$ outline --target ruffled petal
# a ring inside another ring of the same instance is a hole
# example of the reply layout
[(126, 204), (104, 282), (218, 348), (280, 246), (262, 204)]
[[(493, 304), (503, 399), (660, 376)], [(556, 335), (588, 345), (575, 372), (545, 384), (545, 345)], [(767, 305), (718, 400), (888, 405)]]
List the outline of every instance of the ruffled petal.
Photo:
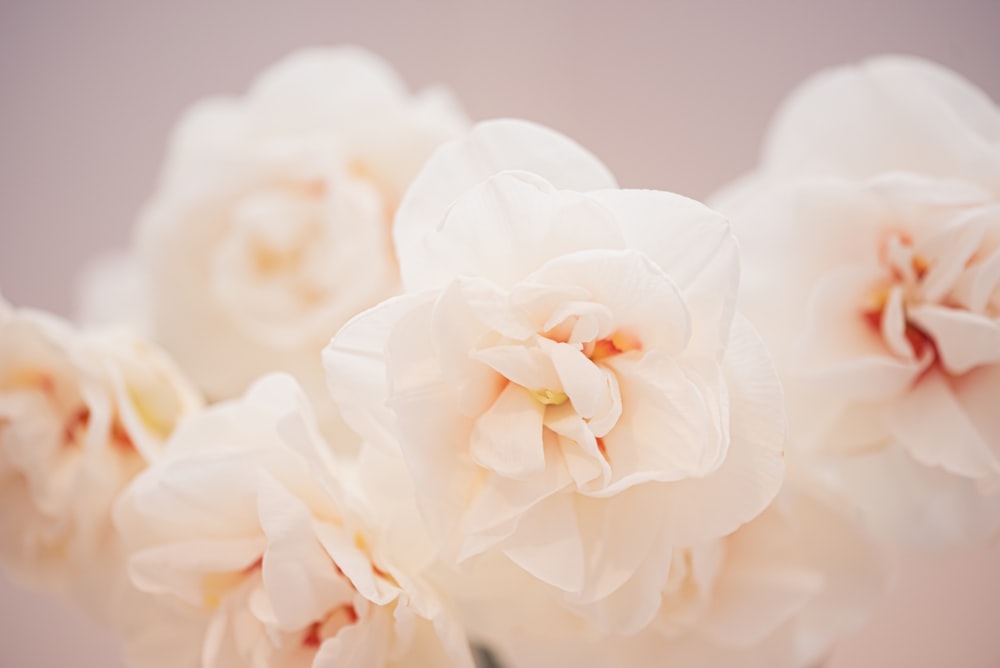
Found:
[(929, 467), (940, 467), (951, 474), (971, 478), (981, 478), (1000, 474), (1000, 460), (990, 445), (979, 433), (965, 414), (943, 375), (939, 373), (928, 373), (903, 397), (893, 405), (888, 414), (888, 421), (893, 435), (916, 460)]
[(941, 361), (949, 373), (956, 375), (963, 374), (975, 367), (1000, 362), (1000, 321), (987, 318), (981, 315), (962, 310), (927, 304), (910, 309), (908, 314), (911, 321), (932, 338)]
[(425, 237), (433, 232), (443, 220), (446, 212), (459, 195), (497, 173), (508, 170), (520, 170), (535, 173), (561, 189), (571, 189), (582, 192), (615, 187), (615, 181), (604, 165), (590, 153), (566, 137), (546, 128), (523, 121), (502, 120), (479, 123), (466, 138), (444, 146), (435, 153), (414, 181), (398, 211), (394, 228), (395, 240), (401, 262), (404, 283), (411, 290), (424, 283), (432, 270), (423, 245)]
[(424, 233), (419, 242), (419, 254), (400, 246), (400, 260), (406, 287), (410, 291), (443, 286), (455, 277), (464, 274), (479, 276), (503, 287), (509, 287), (527, 276), (549, 259), (582, 249), (622, 247), (621, 235), (611, 214), (597, 202), (581, 193), (557, 190), (551, 183), (533, 173), (508, 171), (492, 176), (463, 194), (441, 213), (440, 225)]

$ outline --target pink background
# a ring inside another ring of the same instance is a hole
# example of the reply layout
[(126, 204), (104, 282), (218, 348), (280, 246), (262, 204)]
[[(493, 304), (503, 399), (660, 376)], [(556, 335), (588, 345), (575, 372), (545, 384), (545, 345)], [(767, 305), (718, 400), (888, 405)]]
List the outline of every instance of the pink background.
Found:
[[(153, 3), (0, 0), (0, 290), (11, 302), (70, 313), (75, 275), (85, 260), (101, 250), (126, 244), (134, 216), (153, 185), (169, 128), (184, 107), (205, 94), (242, 91), (254, 73), (298, 46), (354, 42), (383, 54), (415, 88), (437, 81), (451, 85), (474, 119), (502, 116), (524, 117), (557, 127), (603, 157), (625, 186), (668, 189), (700, 197), (753, 165), (763, 129), (775, 106), (796, 82), (815, 70), (884, 52), (916, 53), (953, 67), (1000, 100), (1000, 1), (926, 0), (724, 3), (717, 0), (657, 2), (423, 0), (403, 3), (328, 1), (273, 2), (187, 0)], [(985, 552), (913, 558), (865, 631), (845, 640), (830, 663), (834, 668), (939, 667), (995, 668), (1000, 665), (1000, 545)], [(0, 668), (120, 665), (112, 639), (94, 624), (46, 597), (17, 590), (0, 576)]]

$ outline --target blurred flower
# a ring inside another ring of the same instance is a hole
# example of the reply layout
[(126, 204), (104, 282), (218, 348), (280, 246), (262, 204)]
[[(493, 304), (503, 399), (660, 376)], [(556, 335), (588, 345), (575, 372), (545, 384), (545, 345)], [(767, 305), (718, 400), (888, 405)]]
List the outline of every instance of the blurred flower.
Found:
[(54, 316), (32, 310), (16, 310), (0, 299), (0, 561), (18, 579), (45, 589), (66, 592), (86, 606), (102, 612), (123, 566), (118, 557), (118, 543), (109, 518), (113, 499), (134, 475), (158, 457), (164, 441), (182, 418), (199, 408), (201, 400), (161, 351), (122, 333), (81, 333)]
[(733, 311), (739, 271), (735, 244), (725, 219), (701, 204), (667, 192), (617, 190), (613, 179), (595, 158), (565, 137), (526, 122), (502, 121), (477, 125), (468, 138), (446, 145), (429, 160), (399, 209), (395, 230), (405, 294), (353, 318), (335, 337), (324, 354), (329, 383), (346, 419), (374, 443), (405, 458), (423, 512), (449, 563), (494, 550), (561, 593), (566, 603), (592, 612), (609, 628), (634, 631), (648, 622), (657, 610), (672, 548), (719, 538), (756, 516), (774, 498), (783, 477), (783, 414), (777, 381), (755, 332)]
[[(209, 99), (190, 109), (176, 129), (158, 190), (146, 210), (137, 233), (139, 262), (148, 296), (152, 332), (213, 401), (236, 396), (258, 375), (276, 369), (294, 374), (310, 394), (324, 421), (331, 421), (318, 358), (325, 342), (349, 317), (397, 291), (398, 272), (389, 238), (389, 225), (403, 191), (433, 148), (464, 129), (466, 120), (448, 95), (438, 89), (411, 97), (393, 71), (374, 55), (355, 48), (299, 51), (262, 73), (243, 99)], [(85, 300), (89, 312), (102, 312), (100, 296)]]
[(759, 170), (717, 198), (715, 204), (732, 216), (747, 262), (741, 302), (776, 354), (786, 383), (794, 453), (843, 487), (846, 499), (861, 505), (881, 534), (917, 544), (978, 540), (1000, 531), (1000, 423), (994, 407), (1000, 392), (1000, 112), (978, 90), (945, 69), (917, 60), (888, 58), (818, 75), (793, 95), (778, 115)]
[[(349, 504), (302, 390), (287, 376), (275, 374), (254, 384), (243, 399), (219, 404), (186, 423), (170, 442), (164, 461), (140, 475), (118, 502), (115, 519), (129, 549), (131, 579), (138, 589), (156, 597), (151, 604), (136, 598), (131, 602), (146, 622), (125, 627), (127, 652), (134, 666), (176, 666), (180, 654), (206, 668), (311, 666), (321, 668), (349, 665), (372, 667), (473, 666), (462, 631), (448, 615), (444, 604), (414, 571), (413, 555), (384, 550)], [(165, 615), (157, 622), (155, 611)]]
[(821, 493), (815, 484), (786, 484), (778, 498), (759, 516), (727, 537), (675, 550), (669, 555), (669, 577), (659, 593), (661, 604), (650, 626), (634, 636), (609, 635), (597, 624), (561, 613), (537, 586), (511, 573), (491, 583), (496, 596), (501, 588), (519, 591), (516, 608), (503, 617), (488, 608), (487, 596), (472, 613), (475, 632), (489, 640), (510, 668), (538, 668), (555, 665), (572, 665), (581, 668), (644, 668), (655, 665), (674, 665), (695, 668), (808, 668), (819, 665), (839, 637), (863, 623), (870, 605), (886, 583), (886, 562), (838, 498)]

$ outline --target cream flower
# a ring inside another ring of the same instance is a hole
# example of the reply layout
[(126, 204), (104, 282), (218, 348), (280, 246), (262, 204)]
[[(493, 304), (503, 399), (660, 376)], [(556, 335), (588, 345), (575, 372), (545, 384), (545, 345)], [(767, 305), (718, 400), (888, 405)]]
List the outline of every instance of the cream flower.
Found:
[(433, 147), (464, 129), (465, 121), (448, 95), (436, 89), (411, 97), (395, 73), (374, 55), (355, 48), (299, 51), (261, 74), (244, 98), (205, 100), (187, 113), (175, 132), (158, 192), (149, 204), (137, 232), (140, 264), (149, 294), (153, 333), (213, 400), (237, 396), (259, 374), (277, 369), (295, 374), (316, 403), (327, 398), (318, 359), (324, 343), (349, 317), (397, 291), (398, 273), (388, 234), (389, 223), (403, 191)]
[(838, 480), (851, 500), (861, 504), (881, 533), (915, 543), (977, 540), (1000, 531), (1000, 421), (992, 408), (1000, 391), (1000, 113), (981, 93), (955, 75), (925, 62), (901, 59), (884, 59), (820, 75), (792, 97), (777, 117), (761, 169), (715, 202), (733, 218), (745, 255), (744, 307), (780, 360), (788, 391), (793, 438), (803, 456)]
[(738, 277), (736, 247), (725, 220), (701, 204), (671, 193), (619, 190), (598, 160), (563, 136), (526, 122), (502, 121), (480, 124), (468, 138), (440, 148), (417, 178), (397, 214), (395, 232), (406, 295), (388, 301), (351, 320), (323, 353), (331, 390), (350, 423), (389, 452), (397, 448), (407, 463), (430, 530), (440, 538), (445, 561), (459, 561), (496, 550), (578, 606), (596, 605), (624, 587), (631, 593), (603, 612), (609, 627), (632, 628), (645, 624), (658, 606), (659, 578), (671, 546), (697, 543), (727, 534), (758, 514), (775, 495), (782, 478), (783, 416), (779, 389), (768, 359), (754, 333), (733, 310)]
[[(853, 517), (845, 514), (839, 498), (827, 496), (812, 482), (807, 485), (787, 484), (777, 499), (762, 514), (727, 537), (671, 551), (666, 584), (658, 592), (661, 604), (651, 624), (637, 635), (625, 636), (608, 635), (598, 623), (570, 616), (535, 586), (510, 572), (477, 592), (479, 598), (469, 610), (470, 630), (487, 640), (509, 668), (531, 668), (565, 664), (583, 668), (642, 668), (659, 665), (692, 668), (808, 668), (819, 665), (838, 638), (864, 621), (871, 603), (884, 586), (887, 573), (884, 558)], [(502, 594), (503, 588), (520, 592), (515, 603), (500, 616), (490, 602)]]
[(161, 351), (121, 333), (80, 333), (61, 320), (42, 312), (14, 309), (0, 299), (0, 561), (16, 578), (41, 588), (69, 593), (88, 607), (103, 609), (118, 567), (117, 542), (109, 517), (113, 499), (133, 476), (158, 456), (163, 443), (178, 421), (201, 406), (198, 397)]
[[(413, 556), (384, 551), (350, 508), (334, 476), (333, 463), (299, 387), (287, 376), (269, 376), (254, 385), (242, 400), (220, 404), (187, 423), (170, 442), (164, 462), (141, 473), (116, 506), (116, 521), (130, 551), (130, 574), (137, 589), (157, 596), (168, 621), (151, 626), (126, 628), (128, 652), (135, 666), (173, 665), (175, 652), (163, 649), (195, 641), (203, 668), (312, 666), (318, 668), (349, 666), (382, 667), (469, 666), (471, 659), (460, 628), (448, 616), (443, 602), (410, 569)], [(200, 634), (192, 623), (176, 624), (176, 619), (202, 620)]]

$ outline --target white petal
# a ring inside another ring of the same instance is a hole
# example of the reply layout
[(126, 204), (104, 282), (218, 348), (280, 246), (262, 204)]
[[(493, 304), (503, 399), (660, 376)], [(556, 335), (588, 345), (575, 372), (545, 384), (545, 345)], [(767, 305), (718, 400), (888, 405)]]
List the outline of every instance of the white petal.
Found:
[(494, 346), (470, 352), (470, 356), (485, 363), (505, 378), (522, 387), (534, 391), (550, 390), (562, 391), (563, 387), (550, 355), (539, 348), (517, 344)]
[(335, 120), (340, 123), (351, 120), (357, 115), (396, 104), (407, 93), (402, 81), (389, 65), (371, 52), (355, 47), (343, 47), (335, 49), (303, 49), (286, 57), (263, 72), (254, 83), (251, 94), (256, 104), (277, 118), (306, 114)]
[(370, 616), (362, 623), (356, 623), (344, 627), (334, 636), (324, 641), (317, 652), (312, 665), (316, 668), (363, 668), (372, 667), (381, 668), (386, 665), (392, 645), (392, 621), (388, 610), (380, 610)]
[(894, 286), (890, 291), (880, 319), (881, 332), (886, 345), (894, 355), (907, 360), (912, 360), (916, 358), (915, 352), (906, 337), (906, 315), (904, 311), (903, 294), (901, 286)]
[(930, 360), (929, 355), (922, 361), (899, 360), (891, 355), (879, 332), (868, 322), (863, 312), (871, 292), (877, 287), (874, 273), (851, 267), (846, 267), (828, 273), (815, 288), (807, 305), (807, 321), (795, 356), (797, 373), (823, 382), (827, 388), (845, 398), (860, 400), (872, 400), (894, 395), (904, 390)]
[(265, 588), (278, 623), (283, 630), (294, 631), (323, 618), (327, 611), (344, 601), (349, 601), (353, 591), (337, 570), (317, 538), (313, 525), (315, 520), (309, 509), (287, 489), (265, 472), (260, 473), (258, 487), (258, 509), (262, 529), (267, 537), (267, 548), (263, 556), (262, 574)]
[(545, 456), (542, 439), (542, 423), (546, 407), (534, 399), (526, 389), (512, 383), (503, 391), (490, 409), (476, 421), (470, 440), (471, 455), (479, 465), (506, 477), (526, 478), (545, 469)]
[(977, 208), (960, 215), (920, 241), (914, 251), (930, 261), (930, 266), (920, 286), (923, 301), (933, 303), (940, 302), (956, 287), (956, 283), (975, 255), (981, 248), (991, 212), (988, 208)]
[(514, 562), (539, 579), (566, 592), (580, 592), (585, 585), (585, 552), (577, 524), (572, 494), (560, 493), (547, 498), (522, 516), (515, 535), (511, 537), (503, 552)]
[(475, 555), (509, 537), (517, 528), (521, 516), (543, 500), (567, 487), (571, 481), (565, 468), (551, 452), (547, 454), (546, 467), (544, 471), (527, 479), (517, 480), (493, 474), (486, 476), (476, 497), (471, 503), (463, 519), (463, 529), (467, 537), (461, 551), (460, 560)]
[(725, 460), (715, 472), (704, 478), (679, 481), (664, 486), (669, 499), (661, 508), (666, 540), (675, 545), (690, 545), (725, 535), (755, 516), (768, 505), (777, 493), (784, 475), (785, 418), (780, 384), (756, 332), (737, 313), (726, 354), (725, 369), (728, 392), (731, 442)]
[(942, 363), (949, 373), (960, 375), (977, 366), (1000, 362), (1000, 322), (967, 311), (932, 305), (923, 305), (909, 310), (909, 317), (917, 326), (932, 338)]
[[(691, 320), (684, 300), (679, 290), (667, 273), (655, 264), (643, 253), (633, 250), (622, 251), (598, 249), (569, 254), (550, 261), (530, 277), (533, 282), (549, 284), (559, 287), (576, 286), (585, 288), (590, 294), (590, 300), (609, 308), (616, 330), (635, 337), (640, 348), (646, 350), (656, 349), (666, 354), (680, 352), (691, 339)], [(605, 336), (617, 333), (609, 331)]]
[(615, 187), (615, 181), (604, 166), (591, 154), (571, 140), (549, 129), (522, 121), (488, 121), (475, 126), (466, 138), (443, 146), (431, 158), (416, 178), (399, 208), (394, 228), (395, 240), (402, 266), (404, 281), (410, 288), (420, 282), (422, 273), (427, 270), (422, 239), (438, 227), (452, 203), (459, 195), (491, 176), (505, 170), (523, 170), (538, 174), (558, 188), (585, 191)]
[(259, 561), (265, 549), (266, 541), (263, 534), (236, 539), (194, 539), (141, 550), (133, 554), (129, 562), (129, 574), (133, 583), (142, 591), (158, 594), (172, 594), (194, 606), (211, 608), (218, 604), (217, 596), (225, 592), (204, 589), (205, 578), (221, 575), (227, 580), (232, 573), (234, 584), (241, 581), (241, 574)]
[(974, 369), (960, 378), (951, 380), (951, 388), (964, 413), (977, 430), (984, 442), (988, 443), (996, 454), (1000, 457), (1000, 423), (995, 412), (995, 399), (1000, 393), (1000, 363)]
[(389, 300), (358, 315), (341, 328), (323, 351), (322, 360), (328, 387), (346, 421), (369, 441), (391, 451), (396, 448), (393, 430), (395, 418), (385, 404), (389, 395), (386, 377), (385, 359), (387, 343), (398, 322), (412, 310), (428, 307), (434, 294), (403, 296)]
[[(601, 615), (644, 616), (659, 606), (651, 606), (651, 598), (660, 599), (669, 563), (669, 553), (662, 549), (658, 527), (635, 521), (657, 507), (663, 496), (655, 486), (648, 485), (631, 488), (608, 499), (579, 497), (575, 500), (581, 535), (587, 548), (586, 558), (587, 576), (585, 588), (580, 594), (569, 598), (574, 604), (596, 604), (603, 609), (602, 601), (623, 587), (629, 587), (632, 593), (636, 593), (636, 580), (644, 582), (646, 593), (631, 602), (643, 611), (633, 610), (631, 615), (604, 609)], [(621, 620), (615, 625), (632, 626), (629, 622)], [(623, 598), (619, 597), (616, 603), (625, 604)], [(627, 632), (618, 627), (617, 632)]]
[(1000, 532), (1000, 495), (984, 496), (968, 478), (953, 475), (940, 468), (930, 468), (912, 457), (904, 447), (892, 446), (861, 456), (831, 460), (826, 464), (844, 483), (844, 493), (864, 511), (866, 520), (877, 534), (885, 536), (894, 543), (925, 549), (982, 542)]
[(400, 260), (406, 288), (410, 291), (443, 286), (453, 278), (462, 274), (483, 277), (502, 287), (508, 287), (525, 277), (549, 259), (574, 251), (591, 248), (617, 248), (622, 246), (621, 236), (613, 217), (599, 203), (580, 193), (559, 190), (539, 176), (525, 172), (500, 172), (462, 194), (443, 214), (440, 225), (420, 239), (420, 253), (404, 254), (405, 249), (400, 247)]
[(697, 345), (705, 345), (705, 353), (710, 354), (719, 350), (725, 343), (735, 301), (740, 269), (736, 241), (725, 218), (700, 202), (672, 193), (643, 190), (609, 190), (591, 195), (617, 216), (629, 248), (638, 250), (649, 256), (677, 285), (683, 294), (687, 307), (693, 314), (694, 340)]
[(728, 429), (728, 400), (721, 374), (714, 378), (700, 378), (698, 374), (663, 356), (650, 354), (638, 361), (623, 359), (612, 362), (621, 389), (623, 414), (618, 424), (604, 439), (614, 477), (612, 482), (601, 494), (613, 494), (628, 486), (652, 480), (663, 482), (703, 476), (715, 470), (724, 457), (729, 446)]
[[(496, 339), (498, 334), (490, 328), (501, 327), (500, 331), (525, 336), (529, 334), (515, 319), (510, 318), (494, 286), (483, 280), (461, 276), (443, 291), (434, 306), (430, 336), (439, 363), (442, 381), (455, 389), (458, 412), (467, 417), (476, 417), (492, 405), (505, 383), (502, 375), (470, 353)], [(516, 332), (511, 331), (508, 327), (517, 328)], [(422, 354), (431, 354), (430, 350)]]
[(862, 179), (875, 174), (899, 169), (936, 176), (982, 183), (1000, 192), (1000, 153), (995, 146), (1000, 132), (1000, 114), (985, 95), (959, 76), (939, 66), (913, 58), (888, 57), (869, 61), (859, 66), (825, 71), (808, 80), (787, 100), (772, 125), (765, 150), (765, 163), (769, 169), (786, 173), (827, 173)]
[(589, 420), (600, 412), (607, 412), (612, 401), (605, 373), (572, 344), (544, 342), (543, 348), (549, 353), (552, 363), (561, 382), (561, 386), (579, 416)]
[(912, 456), (926, 466), (942, 468), (952, 474), (973, 478), (980, 478), (1000, 473), (1000, 462), (989, 443), (985, 441), (965, 414), (942, 374), (931, 372), (919, 380), (910, 391), (893, 406), (888, 419), (893, 434)]
[(990, 302), (1000, 290), (1000, 248), (998, 248), (982, 262), (974, 265), (966, 270), (960, 278), (955, 287), (954, 297), (971, 312), (984, 314)]

